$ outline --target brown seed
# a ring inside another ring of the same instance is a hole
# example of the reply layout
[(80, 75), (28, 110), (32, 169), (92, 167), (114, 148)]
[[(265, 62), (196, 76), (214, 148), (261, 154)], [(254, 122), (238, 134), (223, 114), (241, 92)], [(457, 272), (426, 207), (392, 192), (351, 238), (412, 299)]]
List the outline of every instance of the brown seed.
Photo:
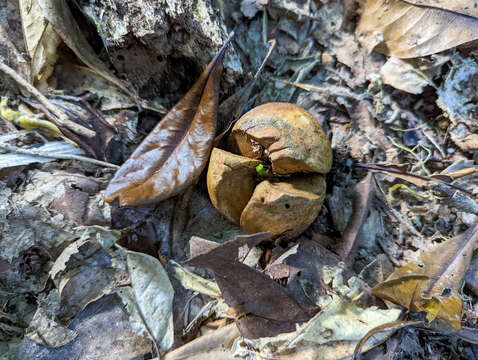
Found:
[(241, 117), (234, 127), (229, 138), (229, 143), (233, 151), (244, 156), (271, 162), (273, 172), (277, 174), (290, 174), (298, 172), (315, 172), (325, 174), (330, 170), (332, 163), (332, 148), (318, 121), (307, 111), (299, 106), (288, 103), (267, 103), (251, 110)]
[(326, 186), (325, 180), (323, 176), (318, 174), (298, 175), (286, 181), (278, 182), (273, 182), (266, 180), (257, 185), (251, 198), (247, 205), (242, 212), (240, 223), (241, 227), (248, 233), (254, 233), (264, 231), (270, 231), (275, 235), (284, 234), (284, 238), (293, 238), (305, 230), (314, 220), (317, 216), (319, 212), (325, 196)]
[(262, 163), (260, 161), (233, 154), (217, 148), (214, 148), (211, 154), (207, 177), (207, 185), (210, 198), (213, 204), (226, 218), (235, 223), (239, 224), (242, 211), (251, 197), (256, 183), (256, 166)]

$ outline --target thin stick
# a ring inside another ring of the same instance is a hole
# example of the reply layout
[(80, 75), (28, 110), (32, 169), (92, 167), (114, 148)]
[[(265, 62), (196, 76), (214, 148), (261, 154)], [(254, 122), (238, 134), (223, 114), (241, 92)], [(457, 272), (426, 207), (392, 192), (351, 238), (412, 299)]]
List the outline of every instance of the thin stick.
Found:
[(353, 166), (383, 172), (405, 175), (418, 178), (427, 181), (431, 181), (435, 180), (440, 182), (445, 185), (465, 193), (473, 197), (474, 197), (474, 194), (467, 190), (460, 187), (456, 185), (445, 182), (437, 178), (421, 175), (400, 170), (391, 168), (382, 167), (377, 165), (371, 164), (366, 164), (354, 163)]
[(41, 93), (16, 72), (15, 70), (11, 68), (2, 61), (0, 59), (0, 71), (11, 77), (14, 80), (22, 87), (38, 99), (38, 101), (44, 105), (46, 109), (47, 109), (57, 117), (56, 121), (56, 125), (62, 126), (67, 128), (74, 132), (78, 135), (82, 135), (88, 138), (92, 138), (97, 134), (91, 130), (81, 126), (69, 120), (67, 115), (60, 109), (52, 103)]
[(47, 158), (67, 160), (76, 160), (90, 163), (104, 167), (119, 169), (119, 166), (114, 164), (78, 155), (68, 154), (51, 154), (40, 150), (30, 149), (26, 149), (20, 148), (15, 146), (0, 142), (0, 148), (13, 153), (28, 155), (33, 156), (38, 156)]

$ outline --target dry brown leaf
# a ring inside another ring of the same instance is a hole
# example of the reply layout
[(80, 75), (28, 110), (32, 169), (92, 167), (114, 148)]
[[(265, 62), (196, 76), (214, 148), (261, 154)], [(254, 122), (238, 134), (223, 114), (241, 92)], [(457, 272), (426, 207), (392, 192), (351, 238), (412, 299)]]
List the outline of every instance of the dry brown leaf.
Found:
[(218, 87), (222, 68), (223, 55), (228, 43), (226, 43), (185, 96), (177, 103), (142, 142), (116, 173), (105, 192), (105, 198), (107, 202), (111, 202), (118, 198), (120, 206), (127, 205), (144, 205), (153, 204), (169, 198), (182, 192), (194, 183), (198, 178), (206, 165), (212, 147), (216, 129)]
[(98, 75), (104, 78), (117, 86), (122, 90), (129, 95), (132, 95), (123, 82), (114, 75), (109, 69), (107, 65), (100, 60), (87, 40), (76, 22), (68, 6), (68, 3), (62, 0), (37, 0), (43, 11), (44, 21), (48, 21), (52, 26), (57, 34), (63, 41), (75, 54), (79, 59)]
[[(295, 324), (305, 322), (311, 317), (283, 287), (262, 273), (238, 261), (243, 255), (245, 246), (249, 249), (256, 245), (262, 240), (266, 239), (270, 234), (262, 233), (246, 237), (242, 236), (214, 248), (208, 244), (201, 254), (189, 260), (187, 264), (195, 266), (206, 266), (212, 269), (217, 283), (226, 302), (236, 319), (236, 324), (243, 336), (247, 338), (256, 338), (276, 335), (280, 333), (295, 331)], [(207, 248), (212, 249), (207, 252)]]
[(420, 6), (433, 7), (441, 9), (453, 11), (461, 14), (470, 16), (474, 17), (478, 17), (478, 8), (476, 5), (476, 3), (469, 0), (416, 0), (405, 0), (406, 2)]
[[(212, 331), (172, 351), (165, 355), (164, 360), (180, 360), (184, 359), (195, 360), (208, 360), (212, 359), (217, 360), (232, 360), (236, 359), (230, 349), (233, 342), (240, 335), (235, 324), (230, 324), (215, 331)], [(160, 360), (160, 358), (156, 358), (155, 360)]]
[[(478, 38), (478, 20), (470, 10), (469, 16), (454, 12), (433, 7), (418, 6), (401, 0), (367, 0), (360, 21), (356, 30), (356, 34), (361, 45), (369, 51), (375, 50), (382, 53), (400, 58), (413, 58), (433, 54), (451, 48)], [(451, 7), (458, 11), (459, 3)], [(417, 1), (419, 3), (432, 3), (432, 1)], [(438, 7), (437, 1), (433, 1)], [(441, 4), (446, 2), (441, 0)]]
[(47, 86), (47, 81), (52, 72), (58, 57), (56, 49), (63, 42), (50, 23), (44, 19), (44, 15), (39, 1), (25, 0), (19, 0), (24, 38), (26, 47), (31, 59), (31, 79), (27, 79), (41, 89), (45, 90)]
[(98, 75), (104, 78), (118, 87), (127, 94), (132, 95), (123, 82), (115, 76), (97, 56), (93, 49), (84, 36), (74, 18), (66, 2), (61, 0), (19, 0), (23, 30), (26, 46), (32, 61), (31, 60), (33, 82), (47, 92), (47, 81), (52, 73), (58, 58), (57, 48), (63, 42), (77, 55), (79, 59)]
[(461, 287), (465, 273), (470, 263), (478, 238), (478, 225), (474, 225), (463, 234), (435, 246), (432, 250), (422, 253), (418, 260), (410, 263), (395, 270), (386, 281), (379, 284), (373, 288), (373, 295), (402, 306), (413, 312), (426, 311), (428, 321), (436, 321), (436, 325), (450, 328), (454, 330), (459, 330), (461, 326), (462, 301), (458, 292)]

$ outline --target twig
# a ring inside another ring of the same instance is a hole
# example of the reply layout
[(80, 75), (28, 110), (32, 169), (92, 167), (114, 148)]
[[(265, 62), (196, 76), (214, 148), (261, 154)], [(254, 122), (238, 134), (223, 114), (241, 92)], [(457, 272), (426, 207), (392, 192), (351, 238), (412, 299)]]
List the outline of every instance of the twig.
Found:
[(365, 178), (355, 185), (354, 191), (355, 193), (352, 206), (353, 210), (352, 215), (343, 233), (342, 239), (336, 250), (341, 259), (351, 268), (353, 265), (353, 259), (354, 253), (357, 247), (357, 238), (369, 213), (370, 207), (375, 194), (375, 182), (374, 184), (372, 173), (368, 172)]
[(3, 149), (12, 153), (22, 154), (26, 155), (37, 156), (48, 158), (56, 159), (69, 160), (76, 160), (90, 163), (104, 167), (119, 169), (119, 166), (114, 164), (78, 155), (68, 154), (54, 154), (46, 153), (40, 150), (30, 149), (25, 149), (4, 143), (0, 143), (0, 149)]
[(372, 164), (366, 164), (354, 163), (353, 166), (383, 172), (396, 174), (405, 175), (418, 178), (427, 181), (439, 181), (445, 185), (465, 193), (473, 197), (474, 197), (473, 193), (456, 185), (444, 182), (438, 178), (435, 178), (408, 172), (399, 170), (398, 169), (388, 168)]
[(93, 138), (96, 134), (95, 132), (79, 125), (69, 120), (67, 115), (60, 109), (52, 103), (41, 93), (16, 72), (15, 70), (11, 68), (2, 61), (0, 59), (0, 71), (11, 77), (14, 80), (22, 87), (38, 99), (38, 101), (44, 105), (46, 109), (57, 117), (56, 121), (56, 125), (62, 126), (67, 128), (79, 135), (84, 136), (88, 138)]

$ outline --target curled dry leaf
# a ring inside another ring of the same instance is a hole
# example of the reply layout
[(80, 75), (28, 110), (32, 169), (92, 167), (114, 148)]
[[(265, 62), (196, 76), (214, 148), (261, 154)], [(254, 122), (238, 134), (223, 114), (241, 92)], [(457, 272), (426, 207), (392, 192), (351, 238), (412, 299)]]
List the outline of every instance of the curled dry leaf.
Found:
[(476, 9), (472, 10), (473, 6), (467, 6), (463, 7), (464, 1), (446, 1), (447, 4), (455, 3), (452, 5), (445, 5), (445, 1), (425, 1), (417, 0), (413, 1), (393, 0), (367, 0), (366, 4), (356, 31), (358, 39), (362, 46), (369, 51), (376, 50), (382, 53), (400, 58), (413, 58), (433, 54), (451, 48), (478, 38), (478, 21)]
[(20, 0), (19, 3), (24, 37), (26, 47), (31, 59), (31, 73), (32, 79), (27, 79), (34, 84), (42, 88), (48, 87), (46, 82), (53, 71), (53, 69), (58, 57), (56, 49), (62, 42), (60, 37), (55, 31), (52, 25), (44, 19), (44, 15), (39, 1), (34, 1)]
[(176, 104), (143, 141), (116, 173), (105, 192), (105, 198), (107, 202), (112, 202), (118, 198), (120, 206), (129, 205), (145, 205), (157, 203), (180, 193), (194, 183), (202, 172), (208, 160), (216, 130), (217, 102), (217, 89), (222, 71), (222, 63), (227, 42), (207, 67), (193, 86), (180, 101)]
[[(180, 360), (185, 359), (204, 360), (208, 359), (225, 360), (234, 360), (236, 359), (230, 349), (234, 340), (240, 336), (236, 326), (234, 324), (230, 324), (215, 331), (213, 331), (195, 339), (192, 341), (166, 354), (164, 358), (166, 360)], [(160, 360), (160, 358), (156, 358), (155, 360)]]
[(478, 225), (474, 225), (463, 234), (437, 245), (431, 250), (423, 253), (418, 260), (396, 269), (385, 282), (380, 283), (373, 288), (374, 295), (402, 306), (413, 312), (423, 311), (427, 313), (427, 320), (435, 321), (436, 325), (457, 330), (461, 328), (461, 321), (462, 301), (458, 292), (461, 287), (465, 273), (470, 263), (478, 238)]

